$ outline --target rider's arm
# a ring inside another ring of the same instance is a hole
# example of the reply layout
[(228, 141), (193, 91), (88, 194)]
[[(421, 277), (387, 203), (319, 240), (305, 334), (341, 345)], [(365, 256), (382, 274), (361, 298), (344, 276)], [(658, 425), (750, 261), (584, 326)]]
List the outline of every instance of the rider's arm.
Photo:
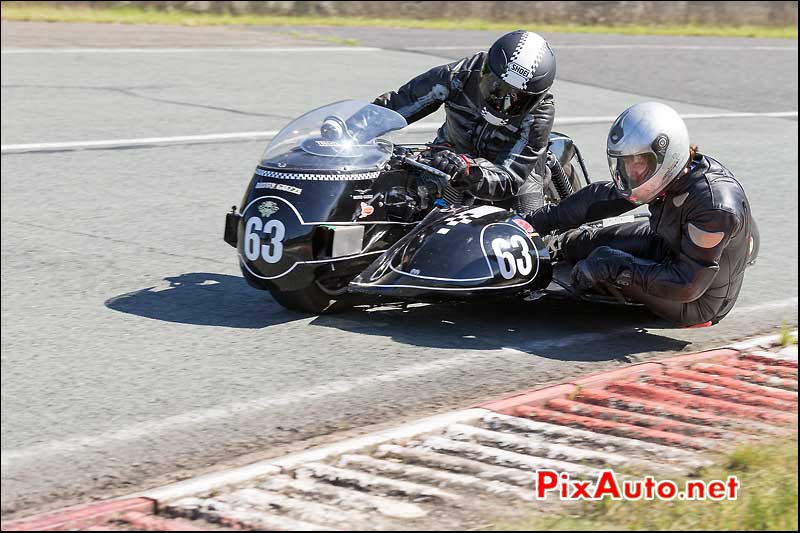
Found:
[(585, 223), (606, 218), (620, 215), (637, 207), (622, 196), (612, 182), (595, 182), (579, 190), (558, 204), (547, 205), (537, 210), (526, 218), (540, 234), (545, 234), (555, 230), (562, 232), (576, 228)]
[(397, 90), (385, 93), (374, 100), (374, 104), (391, 109), (402, 115), (409, 124), (414, 122), (436, 111), (448, 97), (451, 89), (451, 84), (454, 73), (467, 59), (462, 60), (448, 64), (435, 67), (411, 80)]
[(740, 228), (741, 222), (735, 213), (722, 209), (713, 209), (690, 214), (683, 226), (680, 248), (674, 257), (659, 263), (643, 261), (635, 261), (633, 271), (632, 283), (642, 288), (645, 293), (666, 299), (681, 302), (691, 302), (701, 297), (712, 284), (717, 274), (722, 254), (732, 237)]
[(471, 191), (477, 197), (485, 200), (496, 201), (507, 199), (516, 195), (521, 187), (529, 177), (541, 183), (546, 172), (546, 155), (550, 132), (554, 123), (555, 108), (552, 94), (548, 94), (520, 126), (523, 130), (519, 140), (494, 162), (480, 158), (475, 159), (479, 176)]

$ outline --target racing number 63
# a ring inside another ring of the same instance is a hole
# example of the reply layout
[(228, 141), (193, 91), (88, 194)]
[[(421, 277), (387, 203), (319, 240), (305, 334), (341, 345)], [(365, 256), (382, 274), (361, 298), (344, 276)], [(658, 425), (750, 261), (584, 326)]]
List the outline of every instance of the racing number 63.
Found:
[[(244, 250), (246, 258), (252, 261), (256, 260), (261, 256), (266, 263), (277, 263), (282, 258), (283, 250), (283, 245), (282, 241), (285, 235), (285, 227), (281, 221), (273, 219), (263, 223), (260, 217), (255, 216), (248, 219), (245, 227), (244, 246)], [(268, 244), (261, 244), (261, 239), (257, 233), (263, 230), (264, 235), (269, 235), (270, 239)]]
[[(526, 276), (530, 274), (533, 269), (533, 263), (527, 242), (519, 235), (514, 235), (507, 240), (503, 238), (497, 238), (492, 241), (492, 248), (497, 259), (500, 272), (504, 279), (511, 279), (516, 276), (517, 272), (521, 275)], [(512, 251), (510, 251), (521, 247), (521, 258), (516, 258)]]

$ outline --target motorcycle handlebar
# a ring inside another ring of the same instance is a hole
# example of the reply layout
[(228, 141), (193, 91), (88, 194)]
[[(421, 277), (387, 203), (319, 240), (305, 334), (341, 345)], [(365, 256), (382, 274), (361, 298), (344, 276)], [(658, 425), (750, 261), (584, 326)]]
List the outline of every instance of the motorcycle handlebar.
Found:
[(403, 156), (399, 159), (406, 165), (423, 171), (423, 175), (418, 178), (415, 183), (415, 191), (418, 198), (420, 208), (425, 211), (435, 199), (441, 198), (451, 179), (450, 175), (417, 159), (406, 156)]
[(442, 178), (448, 181), (452, 178), (450, 175), (435, 168), (429, 165), (420, 162), (414, 159), (405, 156), (401, 158), (403, 162), (411, 166), (418, 168), (438, 177)]

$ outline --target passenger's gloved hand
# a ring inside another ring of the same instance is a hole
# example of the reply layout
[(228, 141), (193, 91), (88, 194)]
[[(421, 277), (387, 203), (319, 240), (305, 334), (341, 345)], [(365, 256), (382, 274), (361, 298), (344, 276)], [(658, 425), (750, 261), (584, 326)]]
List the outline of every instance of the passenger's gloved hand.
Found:
[(619, 288), (628, 287), (631, 283), (634, 265), (634, 256), (619, 250), (605, 246), (601, 246), (596, 249), (585, 259), (578, 262), (573, 269), (571, 277), (573, 286), (580, 292), (585, 292), (601, 284), (611, 284)]
[[(552, 261), (562, 261), (567, 259), (564, 253), (564, 247), (569, 244), (570, 240), (577, 231), (578, 230), (571, 230), (565, 233), (545, 235), (542, 237), (544, 242), (547, 246), (548, 251)], [(535, 229), (538, 229), (534, 226)]]
[(549, 218), (549, 209), (551, 206), (547, 205), (532, 212), (524, 215), (525, 220), (529, 223), (542, 235), (548, 234), (557, 228), (553, 228), (548, 224)]
[(457, 154), (449, 150), (444, 150), (435, 154), (431, 164), (435, 168), (451, 176), (451, 184), (456, 187), (469, 188), (476, 180), (478, 174), (474, 159), (464, 154)]

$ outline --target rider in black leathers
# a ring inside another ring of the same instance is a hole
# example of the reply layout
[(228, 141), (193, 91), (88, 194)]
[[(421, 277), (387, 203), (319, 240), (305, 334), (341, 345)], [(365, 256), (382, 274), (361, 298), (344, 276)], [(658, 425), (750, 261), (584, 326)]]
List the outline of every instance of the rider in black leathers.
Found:
[(546, 152), (555, 112), (552, 95), (548, 92), (555, 77), (555, 58), (547, 42), (537, 34), (517, 30), (499, 39), (488, 51), (448, 64), (436, 67), (408, 82), (396, 91), (389, 92), (377, 98), (374, 103), (402, 114), (409, 124), (430, 114), (445, 104), (446, 120), (439, 130), (434, 144), (451, 148), (437, 153), (431, 164), (452, 176), (452, 183), (468, 191), (477, 198), (525, 213), (531, 212), (543, 204), (543, 183), (549, 172), (546, 163)]
[[(755, 262), (758, 249), (758, 233), (744, 190), (729, 170), (714, 159), (690, 149), (685, 126), (676, 112), (661, 104), (648, 103), (635, 105), (620, 116), (609, 134), (609, 161), (614, 182), (592, 183), (557, 205), (545, 206), (527, 219), (542, 234), (556, 230), (563, 233), (556, 241), (562, 257), (575, 265), (572, 282), (581, 290), (613, 285), (629, 298), (644, 304), (657, 315), (684, 326), (716, 324), (730, 312), (742, 286), (746, 266)], [(622, 214), (646, 202), (651, 212), (650, 221), (634, 222), (597, 229), (579, 226), (584, 223)], [(648, 164), (641, 148), (650, 145), (655, 148), (651, 168), (638, 178), (626, 174), (626, 169), (634, 169), (632, 156)], [(674, 171), (658, 173), (660, 162), (668, 163), (674, 151)], [(631, 139), (632, 148), (626, 148), (626, 139)]]

